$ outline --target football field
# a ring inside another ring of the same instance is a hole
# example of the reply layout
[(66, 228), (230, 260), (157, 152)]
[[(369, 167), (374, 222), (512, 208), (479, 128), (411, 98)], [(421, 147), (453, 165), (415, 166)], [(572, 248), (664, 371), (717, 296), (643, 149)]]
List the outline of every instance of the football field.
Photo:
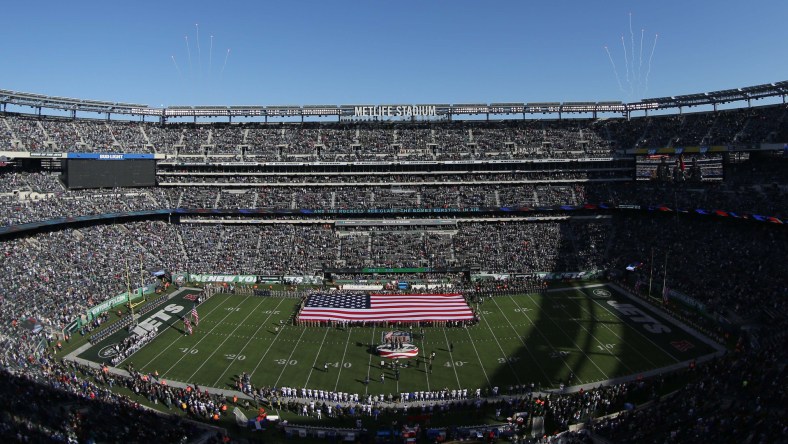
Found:
[[(235, 389), (238, 377), (245, 371), (257, 387), (301, 387), (343, 392), (383, 394), (422, 390), (491, 388), (497, 386), (504, 392), (510, 385), (532, 385), (545, 389), (557, 388), (561, 384), (575, 385), (597, 383), (676, 365), (716, 351), (696, 333), (673, 323), (648, 306), (605, 285), (596, 285), (552, 290), (544, 294), (524, 294), (487, 298), (479, 307), (481, 321), (472, 327), (413, 327), (414, 343), (420, 350), (420, 356), (409, 360), (397, 377), (390, 365), (381, 366), (382, 358), (374, 354), (374, 347), (381, 343), (381, 335), (391, 328), (350, 327), (346, 328), (294, 326), (291, 321), (300, 299), (218, 294), (198, 306), (199, 322), (192, 335), (187, 335), (179, 316), (172, 316), (154, 340), (117, 366), (124, 367), (131, 362), (138, 371), (159, 373), (161, 378), (208, 387)], [(126, 333), (121, 331), (82, 353), (80, 357), (98, 362), (105, 361), (107, 346), (118, 342)], [(164, 305), (183, 307), (185, 316), (192, 306), (181, 291)], [(424, 359), (433, 353), (435, 357), (430, 370)], [(156, 316), (158, 308), (147, 316)]]

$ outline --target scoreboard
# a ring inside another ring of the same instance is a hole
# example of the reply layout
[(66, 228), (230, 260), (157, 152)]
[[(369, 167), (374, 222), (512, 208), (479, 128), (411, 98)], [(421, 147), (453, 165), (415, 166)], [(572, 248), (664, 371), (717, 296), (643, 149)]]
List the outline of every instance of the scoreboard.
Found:
[(72, 189), (101, 188), (127, 187), (150, 187), (156, 185), (156, 161), (152, 158), (125, 157), (130, 155), (102, 155), (88, 158), (74, 158), (70, 156), (65, 160), (64, 175), (63, 180), (67, 188)]

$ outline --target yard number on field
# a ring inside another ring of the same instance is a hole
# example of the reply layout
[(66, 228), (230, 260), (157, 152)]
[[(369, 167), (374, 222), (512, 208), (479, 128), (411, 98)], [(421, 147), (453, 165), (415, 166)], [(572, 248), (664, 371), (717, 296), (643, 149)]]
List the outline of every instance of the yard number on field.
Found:
[(444, 367), (461, 367), (468, 363), (466, 362), (468, 361), (458, 361), (450, 362), (452, 361), (447, 361), (444, 365)]
[(328, 365), (333, 367), (335, 368), (339, 368), (341, 367), (346, 368), (350, 368), (352, 367), (352, 363), (350, 362), (345, 362), (343, 363), (337, 362), (333, 363), (328, 363)]

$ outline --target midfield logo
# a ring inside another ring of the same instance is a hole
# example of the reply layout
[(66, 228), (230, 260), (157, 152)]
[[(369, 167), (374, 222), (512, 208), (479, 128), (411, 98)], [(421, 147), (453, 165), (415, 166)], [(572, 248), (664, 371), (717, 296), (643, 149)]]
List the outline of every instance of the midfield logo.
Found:
[(115, 348), (117, 345), (117, 343), (113, 343), (104, 347), (100, 350), (98, 354), (99, 356), (100, 357), (104, 359), (108, 359), (113, 357), (117, 355), (117, 351)]

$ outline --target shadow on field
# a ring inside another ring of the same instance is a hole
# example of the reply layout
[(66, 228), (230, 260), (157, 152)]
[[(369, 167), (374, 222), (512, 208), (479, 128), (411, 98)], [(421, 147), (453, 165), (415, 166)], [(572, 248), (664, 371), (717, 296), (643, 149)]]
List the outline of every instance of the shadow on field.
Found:
[[(592, 293), (582, 293), (583, 300), (573, 299), (581, 296), (581, 291), (569, 289), (565, 292), (551, 292), (540, 295), (516, 295), (496, 296), (502, 301), (515, 304), (517, 312), (503, 312), (509, 322), (514, 325), (524, 321), (534, 325), (526, 335), (520, 338), (520, 345), (512, 356), (505, 357), (509, 361), (500, 364), (490, 376), (490, 381), (505, 393), (509, 387), (519, 384), (529, 386), (533, 383), (535, 388), (558, 388), (560, 384), (575, 385), (622, 374), (621, 361), (617, 361), (614, 367), (599, 365), (590, 359), (595, 356), (606, 358), (609, 365), (611, 355), (603, 350), (599, 356), (599, 337), (610, 337), (611, 333), (605, 324), (617, 324), (621, 323), (594, 319), (601, 308), (588, 296)], [(592, 240), (584, 236), (586, 221), (560, 223), (560, 260), (555, 265), (555, 270), (582, 270), (583, 264), (577, 262), (575, 252), (595, 247)], [(615, 342), (620, 342), (620, 349), (615, 350), (617, 355), (626, 350), (627, 338), (623, 335), (629, 330), (623, 328)], [(484, 304), (495, 308), (495, 301), (488, 301)], [(533, 307), (535, 301), (537, 306), (534, 310), (525, 310), (526, 306)]]

